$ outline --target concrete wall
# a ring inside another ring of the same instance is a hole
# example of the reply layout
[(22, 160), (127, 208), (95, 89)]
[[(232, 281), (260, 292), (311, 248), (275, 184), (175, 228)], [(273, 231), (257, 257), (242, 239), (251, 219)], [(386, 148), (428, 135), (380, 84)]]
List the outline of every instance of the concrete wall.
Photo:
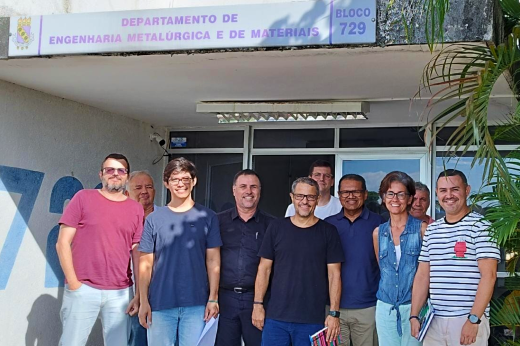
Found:
[[(67, 201), (81, 188), (94, 188), (99, 182), (98, 172), (102, 158), (112, 152), (121, 152), (128, 156), (132, 170), (148, 169), (159, 183), (163, 164), (151, 165), (153, 161), (161, 152), (156, 142), (150, 142), (148, 135), (154, 131), (148, 124), (8, 83), (0, 81), (0, 302), (3, 312), (0, 316), (0, 345), (26, 345), (57, 346), (61, 329), (59, 310), (63, 293), (63, 277), (55, 251), (55, 242), (57, 238), (57, 222)], [(101, 345), (99, 323), (88, 345)], [(155, 201), (161, 202), (160, 187)]]

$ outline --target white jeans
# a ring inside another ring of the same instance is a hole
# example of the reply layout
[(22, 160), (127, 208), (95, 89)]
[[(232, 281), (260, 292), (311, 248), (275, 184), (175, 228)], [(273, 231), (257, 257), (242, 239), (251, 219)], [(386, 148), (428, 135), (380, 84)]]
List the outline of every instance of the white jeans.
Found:
[(63, 326), (63, 331), (59, 345), (62, 346), (82, 346), (86, 344), (90, 333), (99, 314), (101, 318), (105, 346), (127, 345), (130, 331), (130, 320), (125, 311), (133, 295), (133, 291), (131, 287), (118, 290), (103, 290), (94, 288), (84, 284), (76, 290), (72, 291), (65, 287), (63, 302), (60, 315)]

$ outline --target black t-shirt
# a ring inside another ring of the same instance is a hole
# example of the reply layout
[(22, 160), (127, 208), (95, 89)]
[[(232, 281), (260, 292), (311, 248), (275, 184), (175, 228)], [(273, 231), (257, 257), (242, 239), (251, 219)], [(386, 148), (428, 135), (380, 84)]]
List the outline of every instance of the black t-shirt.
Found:
[(323, 324), (325, 319), (325, 307), (328, 301), (329, 289), (327, 264), (344, 262), (344, 256), (338, 232), (335, 226), (321, 220), (311, 227), (307, 228), (301, 228), (294, 225), (289, 218), (272, 221), (268, 228), (259, 252), (259, 256), (273, 261), (273, 273), (271, 283), (271, 297), (266, 313), (266, 318), (293, 323)]

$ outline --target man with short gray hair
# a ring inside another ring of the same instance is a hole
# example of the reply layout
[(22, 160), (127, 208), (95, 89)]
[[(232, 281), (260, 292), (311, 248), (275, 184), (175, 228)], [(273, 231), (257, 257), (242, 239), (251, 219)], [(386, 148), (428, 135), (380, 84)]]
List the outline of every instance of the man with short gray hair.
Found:
[(430, 192), (429, 187), (424, 184), (420, 182), (415, 183), (416, 192), (414, 196), (410, 211), (410, 215), (429, 224), (433, 223), (435, 220), (428, 215), (426, 213), (430, 205)]
[[(145, 218), (154, 211), (155, 207), (154, 202), (155, 192), (154, 181), (150, 174), (146, 171), (134, 171), (129, 176), (127, 186), (127, 195), (133, 200), (139, 203), (143, 206), (144, 214), (144, 218)], [(147, 346), (147, 333), (145, 328), (140, 325), (137, 314), (131, 317), (131, 328), (130, 337), (128, 345), (131, 346)], [(135, 295), (139, 295), (137, 291)]]
[(145, 218), (152, 212), (154, 211), (154, 204), (155, 190), (153, 178), (151, 176), (147, 171), (135, 171), (130, 174), (128, 181), (128, 187), (127, 191), (130, 198), (138, 202), (143, 206)]

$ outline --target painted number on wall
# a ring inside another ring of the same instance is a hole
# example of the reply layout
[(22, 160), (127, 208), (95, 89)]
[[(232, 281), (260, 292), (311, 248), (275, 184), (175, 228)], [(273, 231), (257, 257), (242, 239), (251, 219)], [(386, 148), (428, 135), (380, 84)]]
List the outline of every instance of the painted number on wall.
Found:
[[(0, 253), (0, 290), (5, 290), (10, 276), (26, 230), (44, 177), (44, 173), (25, 169), (0, 165), (0, 190), (21, 195), (16, 212), (9, 229), (3, 246)], [(59, 230), (59, 225), (55, 225), (50, 231), (47, 237), (46, 250), (45, 288), (64, 286), (64, 275), (59, 263), (55, 245), (57, 241)], [(53, 186), (49, 203), (49, 213), (62, 215), (65, 203), (84, 187), (79, 180), (71, 176), (66, 176), (59, 179)], [(101, 184), (97, 184), (96, 188), (101, 188)]]
[(7, 234), (4, 244), (0, 253), (0, 291), (5, 289), (14, 265), (15, 260), (22, 242), (36, 199), (38, 195), (44, 175), (45, 173), (18, 168), (5, 166), (0, 166), (0, 191), (5, 191), (12, 193), (20, 194), (21, 196), (15, 215)]

